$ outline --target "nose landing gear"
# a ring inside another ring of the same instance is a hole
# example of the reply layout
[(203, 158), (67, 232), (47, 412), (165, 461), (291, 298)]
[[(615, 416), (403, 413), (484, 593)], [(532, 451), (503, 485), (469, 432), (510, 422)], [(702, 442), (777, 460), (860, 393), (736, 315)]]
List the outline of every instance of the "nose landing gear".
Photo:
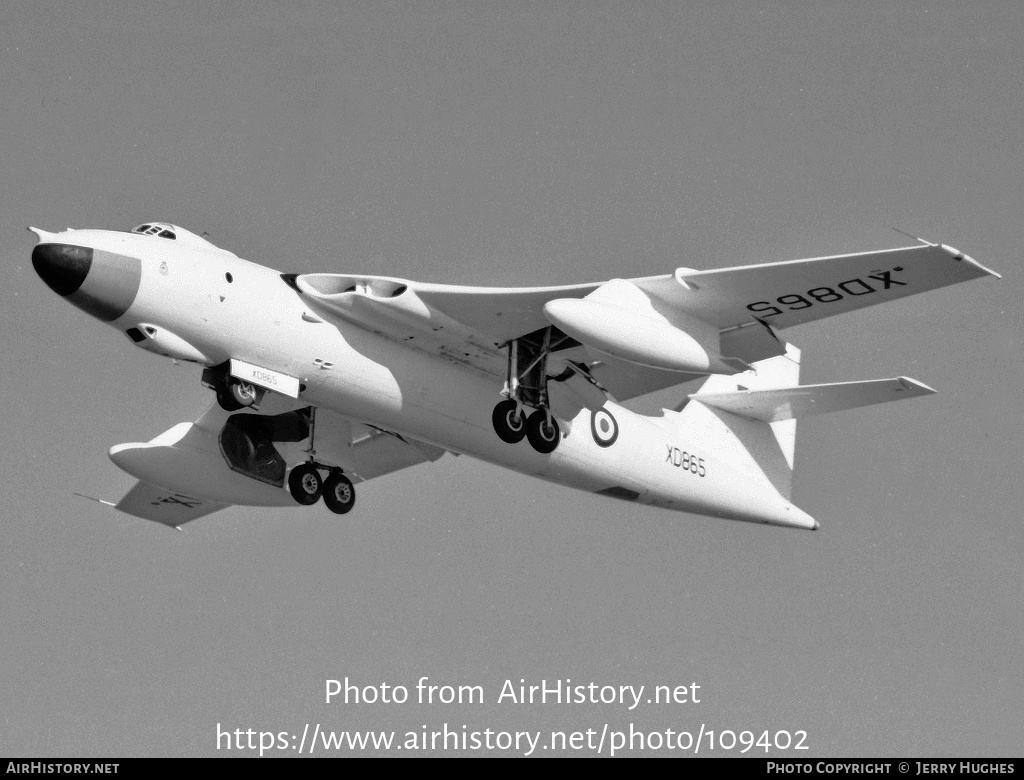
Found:
[(216, 366), (204, 369), (202, 376), (202, 384), (214, 390), (218, 403), (224, 411), (232, 412), (251, 407), (257, 409), (267, 391), (265, 389), (231, 376), (229, 372), (230, 362), (226, 362)]
[(255, 385), (234, 379), (217, 388), (216, 393), (218, 404), (226, 411), (234, 411), (256, 405), (261, 392)]

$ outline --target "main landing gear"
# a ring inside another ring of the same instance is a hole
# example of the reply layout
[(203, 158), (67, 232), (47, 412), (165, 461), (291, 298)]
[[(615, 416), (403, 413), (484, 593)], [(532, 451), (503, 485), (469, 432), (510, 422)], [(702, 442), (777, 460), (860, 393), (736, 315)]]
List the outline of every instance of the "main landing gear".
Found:
[(332, 470), (324, 480), (320, 475), (318, 465), (307, 461), (293, 468), (288, 479), (289, 491), (296, 502), (302, 505), (313, 505), (322, 497), (327, 508), (336, 514), (347, 514), (355, 505), (355, 489), (353, 483), (341, 472)]
[[(325, 466), (316, 462), (314, 445), (316, 425), (316, 408), (311, 406), (309, 424), (309, 461), (295, 466), (287, 478), (289, 491), (297, 503), (308, 506), (314, 504), (322, 497), (327, 508), (335, 514), (347, 514), (355, 505), (355, 489), (351, 480), (342, 473), (340, 469)], [(326, 479), (321, 477), (320, 470), (329, 471)]]
[[(503, 393), (508, 399), (497, 404), (492, 413), (492, 424), (498, 437), (509, 444), (519, 443), (525, 436), (536, 451), (542, 454), (552, 453), (557, 447), (560, 439), (560, 429), (548, 405), (548, 390), (547, 359), (549, 354), (559, 348), (572, 345), (569, 337), (552, 327), (548, 327), (508, 343), (507, 379)], [(527, 415), (524, 407), (531, 407), (535, 410)]]
[[(314, 446), (316, 414), (315, 406), (274, 415), (241, 412), (228, 417), (218, 437), (221, 452), (228, 466), (234, 471), (252, 479), (280, 488), (287, 487), (294, 500), (299, 504), (307, 506), (317, 503), (322, 497), (329, 510), (337, 514), (347, 514), (355, 505), (355, 490), (352, 482), (338, 467), (317, 462)], [(299, 443), (309, 439), (309, 446), (306, 450), (307, 460), (296, 465), (288, 472), (286, 455), (282, 454), (275, 445), (279, 443)], [(320, 475), (326, 471), (326, 479)]]

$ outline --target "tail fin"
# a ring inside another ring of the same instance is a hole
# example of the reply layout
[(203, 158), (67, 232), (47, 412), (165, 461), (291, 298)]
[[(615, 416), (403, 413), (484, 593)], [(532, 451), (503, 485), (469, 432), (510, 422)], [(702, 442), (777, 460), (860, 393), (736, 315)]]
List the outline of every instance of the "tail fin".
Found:
[(730, 376), (714, 375), (705, 380), (699, 390), (688, 396), (688, 401), (681, 412), (683, 425), (701, 432), (719, 442), (730, 442), (718, 450), (734, 469), (748, 476), (754, 482), (766, 482), (786, 499), (790, 499), (795, 447), (796, 419), (781, 419), (777, 421), (754, 419), (711, 402), (727, 396), (747, 396), (748, 391), (798, 387), (799, 383), (800, 363), (800, 350), (787, 343), (785, 354), (754, 363), (750, 371)]

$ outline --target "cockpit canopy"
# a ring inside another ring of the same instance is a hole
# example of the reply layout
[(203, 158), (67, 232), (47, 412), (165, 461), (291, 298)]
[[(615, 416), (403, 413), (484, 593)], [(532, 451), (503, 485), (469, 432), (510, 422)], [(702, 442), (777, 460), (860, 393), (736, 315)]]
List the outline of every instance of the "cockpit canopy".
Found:
[(144, 223), (132, 229), (131, 232), (146, 235), (151, 235), (173, 240), (177, 239), (175, 226), (165, 223)]
[(216, 246), (204, 238), (179, 226), (168, 223), (150, 221), (139, 225), (129, 232), (136, 234), (157, 237), (167, 240), (171, 240), (190, 248), (216, 252), (236, 256), (229, 251)]

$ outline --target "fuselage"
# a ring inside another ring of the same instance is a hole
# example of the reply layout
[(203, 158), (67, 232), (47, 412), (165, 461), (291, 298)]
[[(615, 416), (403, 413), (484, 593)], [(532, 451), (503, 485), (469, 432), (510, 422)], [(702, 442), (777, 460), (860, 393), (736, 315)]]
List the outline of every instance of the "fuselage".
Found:
[(568, 383), (551, 383), (552, 407), (562, 436), (555, 451), (544, 455), (523, 442), (511, 445), (498, 439), (491, 425), (491, 411), (501, 398), (502, 377), (428, 353), (362, 327), (315, 313), (302, 294), (274, 269), (244, 260), (182, 230), (176, 240), (116, 231), (80, 230), (41, 235), (32, 257), (37, 271), (54, 291), (156, 353), (211, 366), (234, 358), (299, 380), (299, 405), (330, 408), (350, 419), (564, 485), (640, 503), (716, 517), (809, 528), (816, 524), (768, 483), (717, 446), (716, 438), (726, 434), (710, 414), (703, 425), (686, 429), (675, 411), (645, 417), (607, 400), (598, 410)]

